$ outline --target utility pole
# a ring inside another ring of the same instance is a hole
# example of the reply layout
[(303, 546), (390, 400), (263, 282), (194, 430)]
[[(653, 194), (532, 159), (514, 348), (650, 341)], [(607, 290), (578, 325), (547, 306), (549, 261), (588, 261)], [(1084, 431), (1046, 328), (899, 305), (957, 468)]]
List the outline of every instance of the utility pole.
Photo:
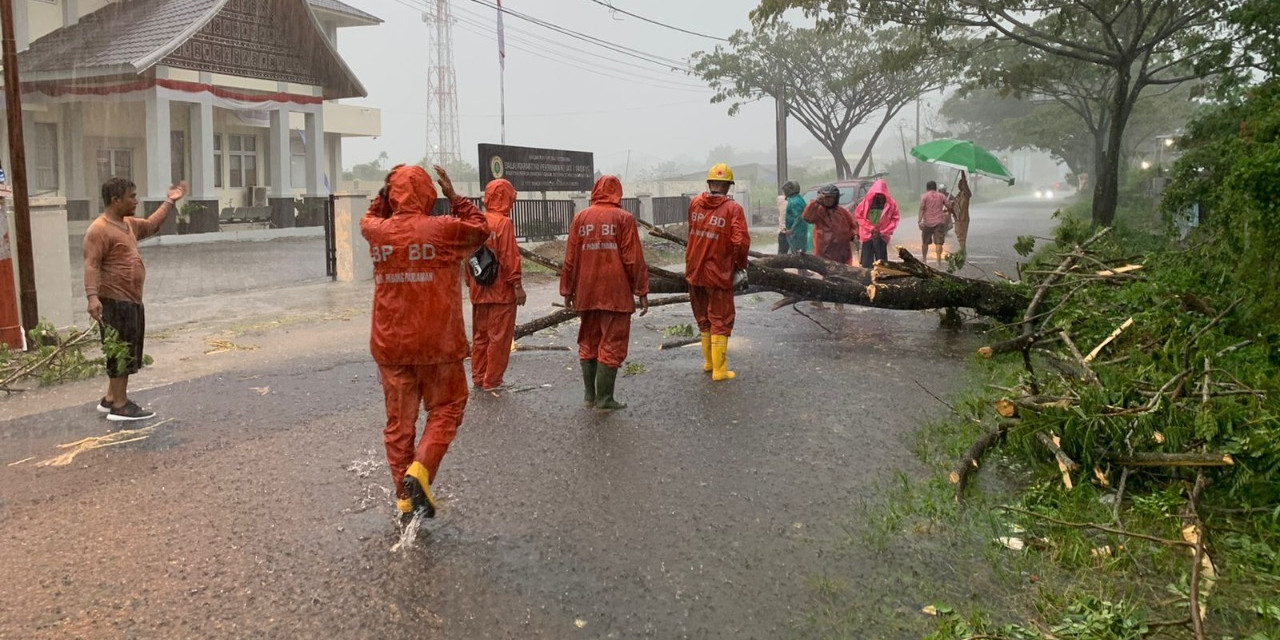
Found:
[(788, 179), (787, 133), (786, 129), (788, 114), (787, 104), (785, 100), (785, 88), (780, 88), (775, 99), (776, 109), (776, 168), (778, 193), (782, 195), (782, 186)]
[(33, 329), (38, 323), (39, 318), (31, 241), (31, 228), (21, 105), (21, 92), (16, 55), (15, 25), (13, 15), (13, 0), (0, 0), (0, 27), (2, 31), (2, 57), (9, 143), (10, 149), (16, 238), (22, 323), (26, 329)]

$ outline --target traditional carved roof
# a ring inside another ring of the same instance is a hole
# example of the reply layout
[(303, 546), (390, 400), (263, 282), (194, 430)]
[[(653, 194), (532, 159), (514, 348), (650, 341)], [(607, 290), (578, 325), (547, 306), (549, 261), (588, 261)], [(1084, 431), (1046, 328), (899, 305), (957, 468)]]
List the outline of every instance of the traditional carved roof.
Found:
[(307, 0), (314, 9), (341, 16), (347, 19), (344, 24), (348, 26), (371, 26), (384, 22), (375, 16), (338, 0)]
[[(327, 39), (307, 0), (134, 0), (111, 3), (83, 17), (74, 25), (59, 29), (31, 43), (30, 48), (19, 56), (19, 66), (24, 82), (80, 79), (89, 77), (142, 75), (159, 65), (318, 85), (323, 87), (325, 99), (366, 96), (366, 91)], [(319, 5), (341, 5), (352, 11), (359, 11), (334, 0), (313, 0)]]

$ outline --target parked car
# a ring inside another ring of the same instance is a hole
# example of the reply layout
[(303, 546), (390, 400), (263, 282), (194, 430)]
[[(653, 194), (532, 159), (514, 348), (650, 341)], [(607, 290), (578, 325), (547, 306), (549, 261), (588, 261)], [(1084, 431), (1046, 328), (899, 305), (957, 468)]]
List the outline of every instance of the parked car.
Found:
[[(876, 180), (882, 179), (885, 174), (878, 174), (871, 176), (837, 181), (833, 183), (840, 191), (840, 196), (838, 200), (838, 204), (852, 211), (864, 197)], [(815, 185), (802, 194), (806, 202), (812, 202), (817, 197), (817, 190), (821, 185)]]

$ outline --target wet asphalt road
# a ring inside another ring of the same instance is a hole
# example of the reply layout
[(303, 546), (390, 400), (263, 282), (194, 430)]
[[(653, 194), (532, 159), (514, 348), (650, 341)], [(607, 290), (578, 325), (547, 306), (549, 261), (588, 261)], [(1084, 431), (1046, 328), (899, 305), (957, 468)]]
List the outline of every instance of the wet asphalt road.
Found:
[[(0, 423), (0, 518), (0, 638), (784, 638), (813, 604), (813, 580), (836, 575), (855, 584), (877, 556), (840, 549), (856, 503), (898, 469), (912, 467), (911, 434), (921, 422), (941, 417), (945, 409), (916, 386), (944, 395), (962, 383), (963, 362), (980, 338), (940, 330), (933, 312), (809, 311), (813, 322), (788, 309), (771, 312), (772, 294), (742, 298), (729, 358), (738, 380), (713, 384), (703, 372), (697, 347), (660, 351), (661, 328), (693, 321), (684, 305), (657, 309), (634, 322), (630, 361), (646, 371), (619, 380), (619, 394), (632, 408), (606, 416), (579, 407), (581, 378), (572, 352), (532, 351), (514, 353), (507, 379), (521, 390), (499, 396), (475, 394), (436, 487), (443, 511), (409, 544), (398, 544), (381, 445), (382, 397), (367, 351), (367, 316), (329, 315), (282, 326), (244, 321), (228, 335), (246, 350), (206, 357), (198, 352), (202, 327), (187, 327), (195, 352), (179, 333), (156, 353), (172, 355), (138, 376), (135, 396), (167, 418), (147, 440), (81, 453), (69, 466), (36, 466), (63, 451), (56, 445), (107, 432), (89, 401), (101, 394), (96, 380), (0, 401), (0, 415), (23, 415)], [(977, 211), (969, 251), (978, 266), (1012, 272), (1012, 237), (1051, 230), (1047, 206), (1033, 201), (1006, 201)], [(532, 343), (572, 346), (577, 326), (566, 324)], [(555, 292), (542, 285), (520, 319), (544, 313)]]

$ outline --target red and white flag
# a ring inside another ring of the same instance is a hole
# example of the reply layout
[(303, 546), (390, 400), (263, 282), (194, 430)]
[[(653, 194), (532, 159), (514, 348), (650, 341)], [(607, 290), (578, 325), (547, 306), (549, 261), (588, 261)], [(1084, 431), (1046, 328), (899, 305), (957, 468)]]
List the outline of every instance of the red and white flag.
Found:
[(498, 49), (499, 60), (501, 69), (505, 69), (505, 42), (503, 17), (502, 0), (497, 0), (497, 27)]

